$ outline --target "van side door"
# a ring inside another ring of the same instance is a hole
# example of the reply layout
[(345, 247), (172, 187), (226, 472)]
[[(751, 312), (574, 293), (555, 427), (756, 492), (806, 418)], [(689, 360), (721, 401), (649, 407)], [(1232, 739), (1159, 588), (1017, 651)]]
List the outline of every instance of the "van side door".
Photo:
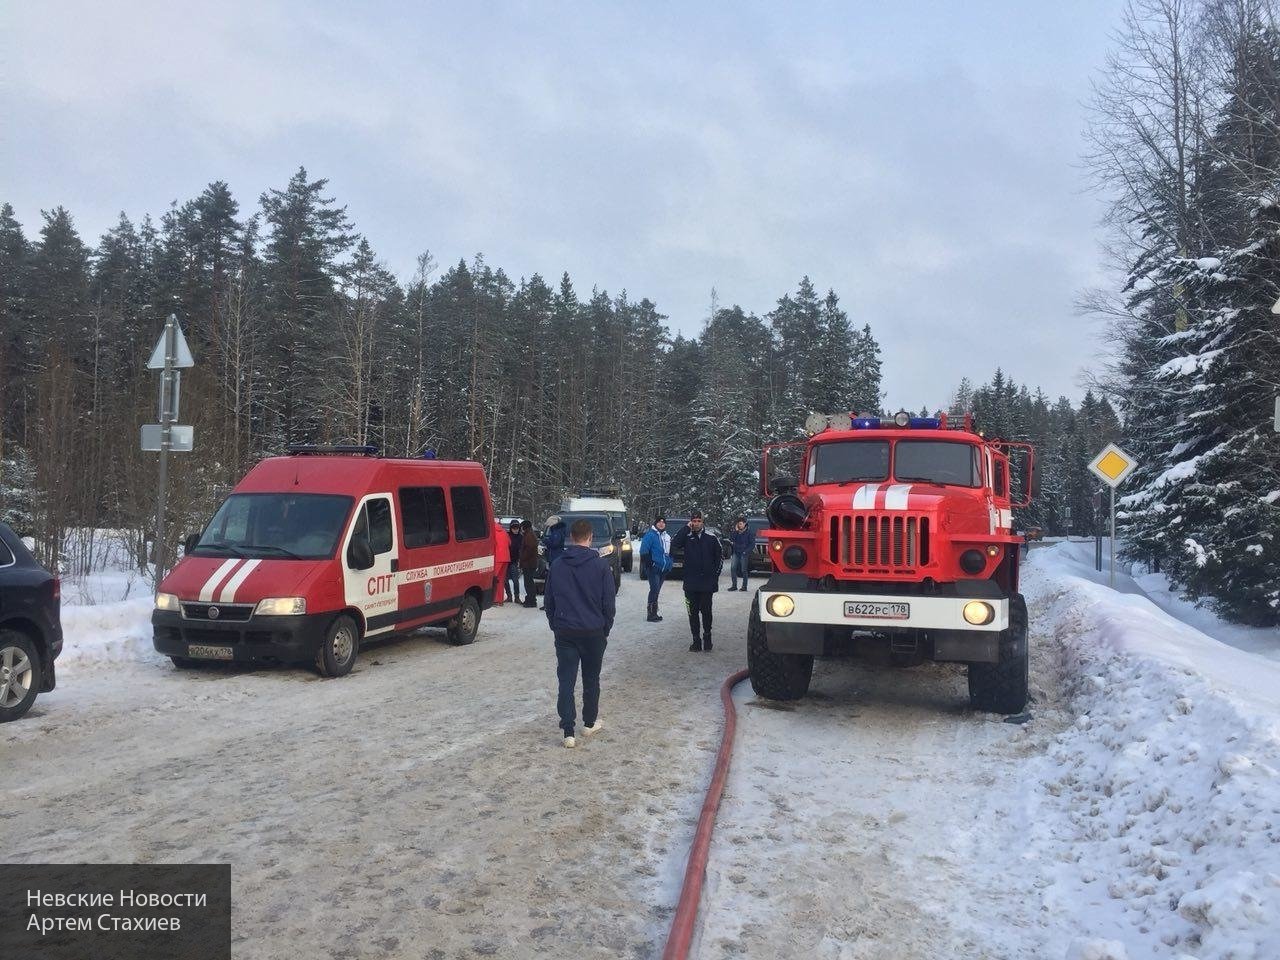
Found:
[(440, 589), (438, 582), (450, 559), (450, 538), (445, 493), (443, 486), (400, 487), (397, 497), (404, 537), (399, 585), (399, 607), (405, 628), (435, 621), (457, 609), (456, 599), (450, 606), (450, 596)]
[[(373, 494), (366, 497), (360, 502), (343, 543), (342, 557), (345, 601), (364, 615), (366, 636), (392, 631), (397, 625), (397, 572), (398, 540), (391, 499), (388, 494)], [(363, 558), (358, 543), (367, 544), (368, 552)], [(372, 558), (372, 565), (365, 567), (360, 561)]]

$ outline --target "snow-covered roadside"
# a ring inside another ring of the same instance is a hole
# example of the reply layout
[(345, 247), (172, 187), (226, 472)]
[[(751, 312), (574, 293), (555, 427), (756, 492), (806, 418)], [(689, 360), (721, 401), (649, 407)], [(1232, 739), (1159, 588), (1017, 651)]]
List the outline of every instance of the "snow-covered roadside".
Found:
[(1044, 906), (1088, 937), (1074, 944), (1079, 956), (1121, 957), (1166, 956), (1222, 960), (1265, 960), (1280, 956), (1280, 724), (1280, 665), (1227, 646), (1164, 612), (1145, 596), (1118, 593), (1093, 581), (1096, 573), (1064, 545), (1036, 550), (1024, 588), (1050, 624), (1075, 719), (1042, 756), (1031, 759), (1021, 815), (1027, 843), (1023, 858), (1041, 863)]
[(118, 571), (103, 571), (73, 580), (64, 578), (61, 613), (65, 647), (57, 662), (59, 670), (74, 669), (98, 663), (159, 658), (153, 649), (150, 618), (153, 605), (151, 586), (135, 575)]

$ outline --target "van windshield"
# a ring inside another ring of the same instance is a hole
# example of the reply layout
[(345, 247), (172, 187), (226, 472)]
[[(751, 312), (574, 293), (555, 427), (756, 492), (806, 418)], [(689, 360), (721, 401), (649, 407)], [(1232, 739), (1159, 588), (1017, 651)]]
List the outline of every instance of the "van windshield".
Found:
[(257, 557), (313, 560), (330, 558), (333, 554), (353, 501), (351, 496), (283, 493), (247, 493), (232, 495), (220, 506), (193, 551), (202, 556)]

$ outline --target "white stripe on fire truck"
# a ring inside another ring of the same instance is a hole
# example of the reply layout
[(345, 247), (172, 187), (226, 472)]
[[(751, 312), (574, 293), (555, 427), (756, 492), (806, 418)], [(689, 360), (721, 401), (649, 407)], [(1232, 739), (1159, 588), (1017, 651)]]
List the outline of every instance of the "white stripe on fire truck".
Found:
[(494, 568), (494, 556), (489, 556), (476, 558), (421, 568), (400, 571), (397, 577), (398, 585), (410, 584), (436, 578), (457, 575), (470, 572), (488, 570)]
[(226, 584), (220, 594), (218, 603), (230, 603), (235, 601), (235, 594), (238, 589), (258, 565), (262, 562), (261, 559), (246, 560)]
[(871, 510), (875, 509), (875, 498), (882, 484), (864, 484), (857, 489), (853, 496), (852, 509), (857, 510)]
[(885, 497), (885, 510), (898, 511), (905, 511), (908, 506), (909, 495), (912, 488), (912, 484), (893, 484), (888, 487)]
[(210, 577), (202, 587), (199, 596), (201, 602), (211, 602), (217, 586), (235, 566), (243, 561), (232, 558), (224, 561)]

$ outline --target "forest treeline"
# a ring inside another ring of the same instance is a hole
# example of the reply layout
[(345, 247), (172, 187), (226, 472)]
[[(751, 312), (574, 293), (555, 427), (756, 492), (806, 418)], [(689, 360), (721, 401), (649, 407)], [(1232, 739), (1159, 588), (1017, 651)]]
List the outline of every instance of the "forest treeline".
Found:
[(1109, 252), (1121, 282), (1118, 290), (1092, 293), (1087, 306), (1109, 317), (1120, 358), (1101, 383), (1117, 401), (1125, 425), (1123, 443), (1141, 464), (1122, 489), (1121, 526), (1128, 557), (1162, 569), (1187, 592), (1232, 619), (1260, 625), (1280, 624), (1280, 443), (1271, 421), (1280, 383), (1280, 38), (1270, 0), (1131, 0), (1105, 71), (1096, 86), (1089, 163), (1099, 185), (1111, 199)]
[[(880, 348), (868, 323), (852, 323), (834, 290), (823, 294), (805, 277), (762, 318), (712, 297), (698, 336), (673, 335), (657, 304), (643, 297), (576, 287), (567, 273), (551, 284), (538, 275), (516, 280), (478, 256), (442, 270), (427, 252), (407, 279), (389, 273), (320, 180), (300, 169), (283, 188), (267, 190), (247, 213), (224, 182), (211, 183), (198, 197), (136, 224), (125, 216), (92, 247), (83, 240), (65, 208), (45, 212), (38, 234), (29, 238), (7, 204), (0, 211), (0, 515), (37, 540), (51, 563), (68, 530), (119, 529), (142, 565), (152, 528), (157, 458), (139, 451), (139, 426), (155, 419), (158, 377), (145, 363), (168, 314), (178, 315), (197, 363), (183, 374), (181, 420), (195, 427), (195, 450), (171, 457), (169, 542), (200, 526), (226, 492), (255, 461), (297, 442), (373, 444), (386, 455), (473, 458), (486, 465), (498, 513), (541, 516), (583, 485), (617, 484), (637, 517), (698, 505), (714, 519), (761, 510), (757, 473), (763, 443), (797, 437), (808, 412), (879, 411), (883, 395)], [(1042, 522), (1050, 532), (1091, 532), (1090, 484), (1082, 468), (1101, 438), (1115, 434), (1115, 415), (1105, 400), (1087, 396), (1080, 408), (1011, 382), (1000, 372), (979, 388), (961, 381), (951, 406), (974, 410), (988, 431), (1041, 446), (1040, 498), (1020, 522)], [(81, 566), (91, 560), (92, 542), (63, 562)]]

